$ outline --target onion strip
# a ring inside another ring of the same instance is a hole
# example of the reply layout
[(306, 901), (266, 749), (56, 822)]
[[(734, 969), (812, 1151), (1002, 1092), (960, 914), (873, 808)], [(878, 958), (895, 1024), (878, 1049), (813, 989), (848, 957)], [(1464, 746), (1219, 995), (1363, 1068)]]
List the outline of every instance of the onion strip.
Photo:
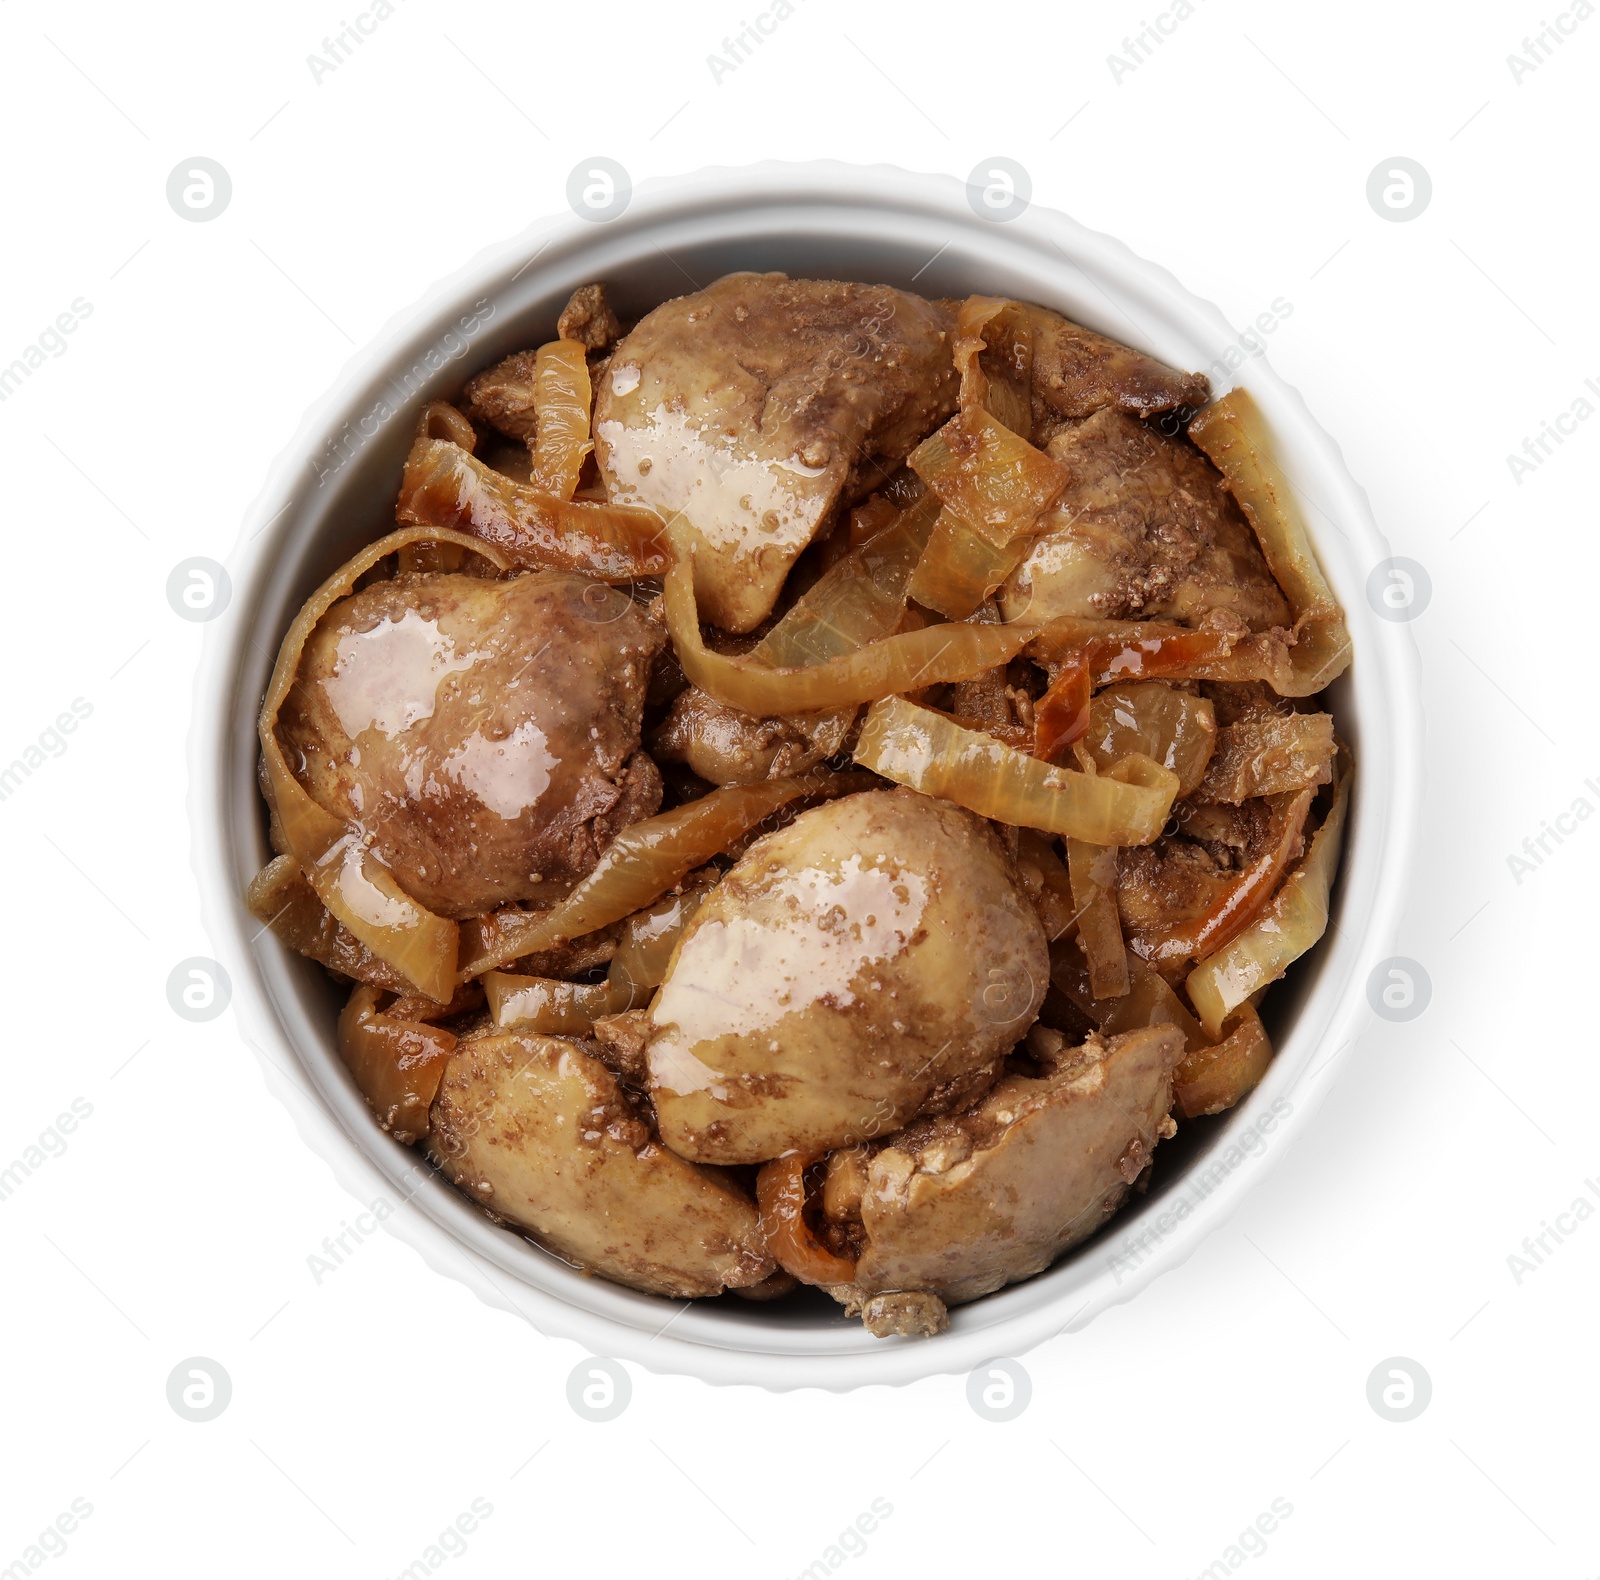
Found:
[[(1031, 432), (1031, 387), (1034, 337), (1033, 318), (1024, 304), (1004, 298), (977, 296), (967, 298), (958, 310), (952, 338), (953, 361), (960, 377), (959, 407), (987, 410), (1006, 427), (1027, 440)], [(1002, 370), (999, 379), (992, 378), (980, 359), (986, 350)]]
[(1336, 747), (1332, 717), (1324, 712), (1281, 715), (1267, 708), (1246, 716), (1219, 730), (1216, 750), (1198, 792), (1199, 799), (1238, 805), (1250, 798), (1283, 793), (1330, 782)]
[(692, 870), (723, 851), (792, 801), (809, 796), (833, 797), (871, 787), (867, 775), (823, 773), (714, 790), (697, 800), (627, 827), (603, 851), (595, 867), (554, 910), (527, 913), (524, 923), (502, 911), (494, 916), (492, 933), (468, 931), (469, 957), (459, 976), (464, 980), (498, 968), (523, 955), (550, 948), (618, 921), (651, 904)]
[(1160, 682), (1121, 683), (1103, 691), (1093, 699), (1084, 749), (1101, 772), (1133, 753), (1145, 755), (1177, 773), (1179, 780), (1178, 799), (1184, 799), (1200, 785), (1213, 755), (1217, 733), (1212, 702)]
[(535, 356), (534, 399), (536, 428), (532, 449), (531, 488), (562, 501), (571, 501), (585, 460), (593, 448), (590, 430), (592, 392), (585, 347), (579, 341), (559, 339), (539, 347)]
[(1087, 964), (1079, 944), (1070, 940), (1051, 948), (1051, 981), (1068, 998), (1107, 1036), (1152, 1026), (1173, 1025), (1185, 1035), (1186, 1053), (1174, 1072), (1174, 1097), (1179, 1113), (1187, 1119), (1217, 1113), (1238, 1103), (1259, 1081), (1272, 1057), (1271, 1043), (1253, 1007), (1247, 1002), (1225, 1023), (1222, 1040), (1214, 1043), (1171, 986), (1138, 956), (1129, 953), (1130, 990), (1125, 997), (1097, 1000), (1091, 989)]
[(1151, 1026), (1172, 1025), (1182, 1030), (1189, 1053), (1211, 1046), (1200, 1024), (1173, 989), (1156, 971), (1132, 952), (1128, 952), (1129, 990), (1125, 996), (1098, 1000), (1092, 992), (1087, 963), (1078, 941), (1068, 938), (1053, 945), (1050, 955), (1052, 983), (1065, 995), (1107, 1036)]
[(368, 984), (357, 985), (339, 1019), (337, 1039), (340, 1055), (383, 1129), (405, 1144), (424, 1138), (429, 1131), (429, 1110), (458, 1039), (444, 1028), (384, 1016), (375, 1010), (381, 990)]
[(967, 525), (961, 517), (948, 508), (941, 511), (926, 548), (910, 580), (907, 593), (915, 602), (957, 621), (970, 617), (1009, 577), (1026, 556), (1032, 540), (1025, 536), (1001, 549)]
[(246, 908), (288, 948), (346, 977), (397, 993), (406, 991), (408, 981), (359, 941), (329, 913), (292, 855), (280, 855), (254, 876), (246, 891)]
[(1320, 941), (1328, 923), (1331, 882), (1339, 860), (1350, 789), (1348, 768), (1342, 766), (1330, 811), (1312, 839), (1306, 854), (1251, 925), (1220, 950), (1200, 960), (1186, 979), (1186, 992), (1209, 1036), (1217, 1038), (1227, 1017), (1255, 993), (1283, 976), (1288, 967)]
[(1220, 899), (1199, 918), (1161, 937), (1144, 951), (1146, 959), (1158, 965), (1177, 965), (1215, 954), (1251, 924), (1268, 903), (1299, 848), (1315, 789), (1310, 788), (1296, 794), (1280, 798), (1272, 808), (1272, 843), (1226, 887)]
[(819, 1241), (805, 1220), (806, 1191), (805, 1170), (817, 1159), (795, 1153), (764, 1164), (757, 1177), (757, 1195), (761, 1228), (769, 1251), (781, 1267), (805, 1284), (827, 1287), (852, 1283), (856, 1270), (856, 1261), (837, 1256)]
[[(1197, 654), (1216, 654), (1228, 639), (1169, 627), (1152, 637), (1122, 636), (1094, 637), (1044, 653), (1036, 641), (1034, 655), (1055, 666), (1051, 684), (1035, 705), (1034, 755), (1050, 761), (1094, 730), (1097, 738), (1084, 743), (1089, 754), (1101, 768), (1133, 751), (1142, 752), (1180, 774), (1179, 798), (1195, 791), (1214, 752), (1216, 733), (1214, 710), (1208, 701), (1160, 685), (1127, 685), (1109, 695), (1093, 696), (1095, 686), (1113, 685), (1128, 675), (1167, 677), (1192, 665)], [(1052, 626), (1041, 640), (1058, 641), (1064, 634)]]
[(632, 916), (625, 925), (607, 974), (617, 1002), (613, 1013), (638, 1007), (650, 991), (665, 980), (674, 950), (687, 927), (715, 885), (710, 884), (686, 890)]
[(1234, 1106), (1258, 1084), (1272, 1061), (1273, 1048), (1255, 1008), (1246, 1001), (1223, 1028), (1225, 1034), (1222, 1041), (1188, 1053), (1173, 1072), (1174, 1101), (1182, 1117), (1190, 1119), (1219, 1113)]
[(590, 1031), (595, 1020), (625, 1007), (612, 983), (584, 984), (490, 970), (480, 978), (496, 1028), (548, 1035), (584, 1034)]
[(1296, 616), (1296, 639), (1291, 650), (1291, 672), (1284, 684), (1273, 683), (1283, 696), (1307, 696), (1321, 690), (1348, 667), (1353, 652), (1343, 613), (1318, 563), (1291, 487), (1276, 460), (1265, 420), (1249, 391), (1239, 387), (1201, 411), (1189, 425), (1188, 435), (1221, 471), (1255, 533), (1268, 566)]
[(1178, 777), (1153, 762), (1128, 759), (1132, 775), (1145, 781), (1131, 784), (1109, 774), (1094, 776), (1046, 764), (983, 733), (964, 728), (945, 715), (895, 696), (875, 702), (867, 715), (855, 753), (856, 761), (893, 781), (948, 800), (1003, 823), (1065, 835), (1099, 845), (1146, 845), (1157, 839), (1171, 811)]
[(1054, 761), (1089, 730), (1091, 716), (1092, 686), (1088, 652), (1080, 649), (1069, 654), (1034, 708), (1034, 754), (1043, 761)]
[(452, 404), (444, 401), (433, 401), (425, 407), (419, 417), (413, 438), (428, 438), (456, 443), (470, 452), (476, 450), (477, 434), (470, 419)]
[(1070, 480), (1065, 466), (1034, 446), (985, 409), (968, 407), (930, 435), (909, 455), (907, 464), (963, 523), (998, 549), (1005, 549), (1022, 537), (1037, 533), (1040, 519)]
[(904, 614), (908, 581), (921, 556), (940, 510), (938, 498), (930, 493), (921, 497), (826, 571), (744, 658), (772, 667), (808, 667), (854, 652), (895, 632)]
[(362, 831), (317, 804), (289, 768), (275, 730), (282, 705), (296, 682), (303, 648), (326, 613), (353, 589), (356, 580), (387, 556), (426, 539), (439, 539), (480, 555), (501, 570), (510, 569), (507, 560), (491, 546), (447, 529), (409, 526), (384, 537), (341, 566), (307, 599), (283, 640), (262, 706), (258, 725), (268, 798), (288, 846), (324, 905), (351, 934), (425, 996), (443, 1002), (452, 996), (459, 935), (456, 924), (431, 913), (409, 896), (365, 844)]
[(1271, 685), (1290, 676), (1289, 648), (1283, 639), (1266, 632), (1236, 637), (1223, 633), (1198, 631), (1166, 622), (1105, 620), (1061, 616), (1038, 629), (1029, 646), (1029, 656), (1052, 670), (1080, 660), (1088, 665), (1094, 686), (1104, 686), (1120, 680), (1169, 679), (1244, 682), (1263, 679)]
[(403, 523), (455, 529), (490, 544), (521, 567), (575, 570), (601, 581), (624, 582), (657, 576), (666, 570), (672, 556), (661, 518), (650, 511), (595, 502), (566, 500), (519, 483), (487, 466), (459, 445), (427, 437), (416, 439), (406, 463), (397, 508), (397, 519)]
[[(1044, 513), (1068, 481), (1066, 468), (1031, 444), (1031, 384), (1034, 334), (1032, 318), (1024, 304), (993, 297), (971, 297), (959, 309), (953, 337), (953, 357), (960, 376), (959, 413), (914, 450), (907, 463), (946, 504), (908, 589), (915, 601), (954, 620), (966, 620), (1017, 569), (1038, 531)], [(993, 380), (980, 361), (986, 349), (1002, 365), (1002, 377)]]
[(968, 679), (1014, 657), (1037, 630), (1031, 626), (943, 624), (894, 635), (822, 662), (800, 667), (773, 667), (745, 656), (720, 655), (707, 648), (701, 636), (690, 561), (681, 553), (663, 584), (665, 614), (676, 655), (686, 677), (717, 701), (761, 719), (829, 711), (932, 685)]
[[(848, 544), (851, 549), (859, 548), (898, 521), (907, 502), (898, 503), (883, 492), (877, 492), (851, 510), (848, 522)], [(912, 477), (920, 493), (921, 489), (920, 481)]]
[(1125, 996), (1130, 990), (1128, 952), (1123, 939), (1115, 899), (1117, 876), (1117, 848), (1093, 844), (1071, 837), (1067, 841), (1068, 868), (1078, 925), (1077, 939), (1087, 962), (1091, 993), (1096, 1000)]

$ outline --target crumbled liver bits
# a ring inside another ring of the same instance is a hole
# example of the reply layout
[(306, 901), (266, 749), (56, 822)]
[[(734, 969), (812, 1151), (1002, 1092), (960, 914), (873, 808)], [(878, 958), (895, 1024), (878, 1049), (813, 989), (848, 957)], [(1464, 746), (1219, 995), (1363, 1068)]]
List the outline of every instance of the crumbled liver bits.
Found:
[(471, 380), (464, 390), (465, 414), (476, 426), (492, 428), (509, 438), (530, 442), (536, 437), (536, 421), (534, 405), (535, 351), (518, 351)]
[(557, 328), (558, 338), (581, 342), (590, 353), (603, 351), (622, 337), (622, 326), (607, 301), (603, 284), (592, 283), (577, 288), (559, 318)]
[(860, 1314), (866, 1329), (876, 1337), (933, 1337), (948, 1328), (949, 1314), (944, 1302), (934, 1295), (919, 1290), (881, 1294), (869, 1297), (861, 1306)]

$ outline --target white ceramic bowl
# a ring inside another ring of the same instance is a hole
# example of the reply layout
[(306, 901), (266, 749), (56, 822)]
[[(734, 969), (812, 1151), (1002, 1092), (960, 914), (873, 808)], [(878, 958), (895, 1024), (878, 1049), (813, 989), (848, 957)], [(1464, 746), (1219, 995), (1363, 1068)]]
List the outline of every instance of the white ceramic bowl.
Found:
[(1356, 658), (1331, 700), (1358, 762), (1352, 818), (1329, 936), (1267, 1000), (1278, 1054), (1263, 1084), (1230, 1114), (1189, 1127), (1160, 1150), (1152, 1189), (1046, 1274), (954, 1311), (949, 1332), (934, 1340), (875, 1340), (822, 1295), (789, 1308), (722, 1300), (676, 1303), (638, 1294), (580, 1272), (488, 1220), (378, 1129), (335, 1053), (336, 991), (320, 968), (288, 953), (248, 915), (240, 896), (269, 853), (256, 781), (255, 714), (277, 644), (304, 595), (358, 546), (386, 531), (416, 410), (509, 351), (551, 337), (557, 312), (576, 284), (604, 280), (625, 317), (740, 267), (887, 283), (942, 297), (980, 291), (1038, 301), (1180, 368), (1209, 370), (1219, 393), (1231, 385), (1228, 353), (1238, 340), (1219, 312), (1119, 243), (1036, 205), (1005, 223), (982, 217), (959, 181), (882, 167), (770, 164), (642, 185), (622, 215), (602, 224), (562, 216), (490, 251), (396, 318), (301, 425), (248, 518), (231, 565), (233, 605), (209, 630), (192, 739), (192, 811), (196, 865), (214, 949), (232, 979), (237, 1022), (306, 1136), (364, 1205), (392, 1208), (385, 1220), (441, 1271), (466, 1280), (487, 1300), (596, 1353), (721, 1382), (838, 1389), (963, 1370), (1081, 1326), (1180, 1262), (1231, 1210), (1308, 1120), (1336, 1062), (1368, 1015), (1365, 980), (1392, 940), (1404, 892), (1419, 797), (1421, 732), (1413, 647), (1405, 626), (1376, 618), (1364, 594), (1367, 575), (1389, 553), (1334, 443), (1259, 355), (1241, 370), (1272, 426), (1286, 470), (1305, 499), (1321, 562), (1349, 616)]

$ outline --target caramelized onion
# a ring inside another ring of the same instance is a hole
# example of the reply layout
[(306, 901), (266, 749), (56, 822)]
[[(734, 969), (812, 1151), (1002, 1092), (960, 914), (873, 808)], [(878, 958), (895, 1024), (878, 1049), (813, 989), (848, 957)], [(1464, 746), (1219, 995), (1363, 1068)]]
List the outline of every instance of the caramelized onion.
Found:
[(579, 341), (560, 339), (539, 347), (535, 360), (534, 397), (536, 428), (532, 452), (531, 487), (561, 501), (571, 501), (585, 460), (593, 448), (590, 431), (592, 393), (585, 348)]
[(651, 990), (664, 982), (672, 954), (682, 934), (708, 896), (713, 885), (708, 882), (671, 897), (628, 918), (608, 970), (608, 984), (613, 987), (617, 1012), (640, 1006)]
[(1077, 911), (1069, 874), (1049, 839), (1035, 829), (1021, 828), (1018, 832), (1017, 868), (1044, 927), (1047, 939), (1051, 942), (1068, 935), (1077, 920)]
[(1155, 841), (1168, 818), (1177, 784), (1176, 775), (1147, 759), (1130, 776), (1144, 779), (1135, 784), (1107, 775), (1093, 776), (1047, 764), (1001, 743), (988, 734), (963, 728), (945, 715), (895, 696), (876, 702), (869, 711), (855, 753), (856, 761), (893, 781), (948, 800), (1003, 823), (1066, 835), (1099, 845), (1144, 845)]
[(926, 493), (838, 561), (794, 605), (745, 659), (775, 667), (807, 667), (852, 653), (895, 632), (905, 612), (908, 581), (926, 545), (940, 508), (937, 496)]
[(1203, 698), (1157, 682), (1112, 685), (1094, 697), (1084, 741), (1085, 748), (1102, 771), (1132, 753), (1141, 753), (1176, 773), (1179, 781), (1178, 799), (1186, 797), (1200, 785), (1213, 754), (1217, 733), (1213, 704)]
[(1092, 683), (1087, 650), (1079, 649), (1067, 655), (1047, 690), (1034, 706), (1034, 754), (1042, 760), (1053, 761), (1088, 731), (1091, 717)]
[(1129, 974), (1129, 993), (1115, 998), (1096, 998), (1092, 990), (1086, 958), (1076, 939), (1064, 939), (1051, 947), (1051, 981), (1107, 1036), (1151, 1026), (1174, 1025), (1183, 1032), (1187, 1048), (1190, 1052), (1211, 1046), (1200, 1024), (1173, 989), (1157, 972), (1131, 951), (1125, 956)]
[(570, 501), (519, 483), (489, 467), (455, 443), (419, 437), (407, 458), (397, 509), (397, 520), (430, 527), (455, 529), (494, 546), (521, 567), (574, 570), (606, 582), (623, 582), (661, 575), (670, 563), (670, 548), (660, 517), (646, 510), (587, 501)]
[(480, 978), (496, 1028), (550, 1035), (584, 1034), (590, 1031), (595, 1020), (627, 1006), (617, 1002), (619, 995), (610, 983), (582, 984), (553, 979), (489, 971)]
[(1068, 469), (981, 408), (967, 408), (926, 438), (910, 455), (907, 464), (969, 528), (1000, 549), (1038, 531), (1040, 517), (1068, 483)]
[(794, 1154), (765, 1163), (757, 1176), (757, 1194), (762, 1232), (771, 1255), (781, 1267), (806, 1284), (825, 1287), (848, 1284), (855, 1278), (856, 1262), (836, 1255), (820, 1242), (805, 1219), (806, 1193), (805, 1170), (817, 1159)]
[(502, 570), (510, 568), (506, 559), (490, 546), (448, 529), (412, 527), (398, 530), (366, 548), (331, 575), (305, 603), (284, 638), (261, 709), (259, 729), (268, 798), (288, 846), (326, 908), (352, 935), (427, 997), (443, 1002), (452, 996), (459, 935), (456, 924), (429, 912), (404, 892), (387, 868), (365, 847), (361, 831), (318, 805), (290, 770), (275, 730), (280, 709), (296, 679), (303, 647), (332, 605), (349, 594), (357, 580), (385, 557), (424, 540), (437, 539), (477, 553)]
[(720, 655), (707, 648), (700, 634), (690, 563), (681, 555), (664, 581), (666, 620), (680, 665), (689, 679), (719, 702), (761, 718), (828, 711), (932, 685), (967, 679), (1014, 657), (1034, 633), (1033, 627), (945, 624), (891, 636), (826, 661), (801, 667), (774, 667), (745, 656)]
[(1149, 946), (1139, 945), (1146, 958), (1159, 967), (1168, 967), (1213, 954), (1244, 930), (1263, 911), (1300, 847), (1304, 826), (1316, 790), (1311, 789), (1274, 799), (1269, 844), (1224, 890), (1216, 902), (1200, 917), (1162, 935)]
[(337, 919), (398, 969), (418, 991), (435, 1000), (446, 1001), (453, 991), (454, 969), (459, 947), (459, 931), (456, 924), (425, 909), (408, 894), (381, 860), (365, 845), (362, 830), (352, 827), (307, 873), (320, 898)]
[(1237, 805), (1249, 798), (1283, 793), (1330, 782), (1336, 748), (1332, 716), (1325, 713), (1281, 714), (1267, 708), (1240, 718), (1219, 732), (1217, 748), (1200, 787), (1200, 799)]
[(912, 598), (954, 619), (965, 619), (1013, 572), (1038, 532), (1043, 514), (1068, 481), (1066, 469), (982, 407), (967, 407), (919, 445), (907, 462), (945, 505), (909, 585)]
[(426, 438), (452, 442), (471, 452), (476, 448), (477, 434), (470, 419), (452, 404), (442, 401), (433, 401), (425, 407), (419, 417), (413, 438)]
[(1031, 540), (1025, 536), (1007, 547), (998, 547), (967, 525), (954, 511), (943, 509), (907, 587), (910, 598), (952, 620), (967, 620), (1007, 579), (1026, 555)]
[(1169, 623), (1153, 621), (1119, 621), (1060, 616), (1039, 629), (1029, 644), (1029, 656), (1051, 670), (1077, 662), (1086, 663), (1094, 686), (1135, 679), (1164, 679), (1238, 681), (1285, 679), (1289, 671), (1288, 649), (1282, 638), (1266, 634), (1235, 636), (1217, 632), (1197, 631)]
[[(884, 492), (877, 492), (851, 510), (848, 522), (848, 544), (851, 549), (860, 547), (899, 520), (905, 501), (898, 503)], [(913, 475), (912, 479), (920, 495), (923, 486)]]
[(1273, 1048), (1255, 1008), (1246, 1001), (1224, 1026), (1222, 1041), (1188, 1053), (1173, 1072), (1173, 1089), (1176, 1105), (1183, 1118), (1194, 1118), (1223, 1112), (1239, 1103), (1260, 1081), (1272, 1061)]
[(439, 1027), (385, 1016), (375, 1010), (381, 990), (366, 983), (356, 986), (338, 1022), (338, 1047), (343, 1060), (383, 1128), (404, 1144), (417, 1141), (428, 1134), (430, 1106), (436, 1096), (446, 1063), (457, 1043), (455, 1035)]
[(341, 975), (398, 993), (406, 990), (407, 980), (370, 950), (334, 918), (322, 902), (292, 855), (277, 856), (252, 879), (246, 891), (246, 904), (251, 913), (290, 949), (322, 964)]
[(1312, 839), (1306, 855), (1251, 924), (1223, 948), (1199, 961), (1186, 979), (1186, 991), (1210, 1037), (1217, 1038), (1228, 1016), (1259, 990), (1282, 977), (1289, 965), (1315, 945), (1327, 927), (1331, 882), (1338, 863), (1349, 798), (1349, 769), (1341, 768), (1330, 810)]
[[(1023, 303), (1001, 298), (976, 296), (965, 299), (958, 311), (952, 339), (953, 359), (960, 378), (959, 404), (962, 409), (982, 408), (993, 414), (1006, 427), (1026, 439), (1031, 433), (1031, 386), (1034, 339), (1032, 316)], [(984, 366), (984, 353), (988, 353), (988, 366)]]
[(1131, 987), (1125, 996), (1111, 999), (1094, 997), (1087, 963), (1078, 942), (1069, 939), (1051, 949), (1051, 980), (1107, 1037), (1150, 1026), (1175, 1025), (1185, 1036), (1186, 1054), (1174, 1073), (1174, 1093), (1179, 1111), (1186, 1119), (1219, 1112), (1236, 1104), (1258, 1083), (1272, 1057), (1270, 1041), (1253, 1007), (1247, 1002), (1224, 1024), (1222, 1040), (1214, 1043), (1171, 986), (1137, 955), (1127, 955)]
[[(1054, 661), (1057, 666), (1051, 685), (1035, 705), (1035, 754), (1049, 761), (1087, 735), (1086, 750), (1102, 768), (1135, 751), (1144, 754), (1179, 774), (1181, 798), (1198, 786), (1213, 753), (1216, 731), (1214, 708), (1207, 700), (1158, 684), (1112, 684), (1118, 674), (1147, 674), (1187, 664), (1198, 632), (1178, 636), (1150, 638), (1148, 647), (1119, 638), (1065, 649)], [(1094, 697), (1095, 685), (1111, 687)]]
[(1343, 614), (1317, 562), (1291, 488), (1275, 458), (1265, 420), (1251, 394), (1239, 387), (1200, 412), (1189, 426), (1188, 435), (1219, 469), (1255, 532), (1265, 560), (1296, 616), (1295, 641), (1290, 653), (1290, 674), (1274, 687), (1287, 696), (1308, 696), (1322, 689), (1347, 668), (1351, 660), (1351, 644)]
[(1116, 906), (1117, 848), (1069, 838), (1067, 842), (1068, 868), (1078, 925), (1077, 938), (1086, 960), (1092, 997), (1101, 999), (1121, 997), (1129, 992), (1130, 982), (1127, 954)]
[(788, 804), (803, 797), (832, 797), (872, 787), (868, 775), (823, 773), (714, 790), (699, 799), (629, 826), (603, 851), (595, 867), (554, 910), (527, 913), (523, 919), (500, 911), (488, 928), (465, 927), (468, 958), (460, 973), (466, 979), (623, 919), (655, 901), (689, 872), (724, 850)]

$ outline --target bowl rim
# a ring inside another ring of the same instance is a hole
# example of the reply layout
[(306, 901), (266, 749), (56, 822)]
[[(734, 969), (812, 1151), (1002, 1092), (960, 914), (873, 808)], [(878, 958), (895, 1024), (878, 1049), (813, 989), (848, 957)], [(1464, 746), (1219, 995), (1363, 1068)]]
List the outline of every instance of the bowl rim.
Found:
[[(1197, 351), (1235, 346), (1238, 336), (1218, 310), (1119, 241), (1036, 204), (1003, 224), (985, 216), (966, 182), (886, 165), (772, 161), (650, 180), (632, 191), (625, 212), (600, 226), (571, 214), (542, 220), (484, 251), (399, 312), (347, 364), (274, 461), (227, 561), (233, 602), (206, 627), (189, 742), (189, 814), (203, 925), (229, 978), (239, 1035), (255, 1050), (266, 1082), (343, 1186), (439, 1271), (468, 1284), (488, 1303), (597, 1354), (716, 1383), (838, 1390), (960, 1372), (1082, 1327), (1185, 1260), (1278, 1160), (1310, 1119), (1371, 1013), (1364, 988), (1369, 971), (1389, 950), (1403, 912), (1421, 808), (1423, 735), (1416, 649), (1407, 625), (1376, 617), (1364, 593), (1365, 578), (1390, 552), (1336, 444), (1262, 354), (1249, 356), (1249, 385), (1271, 425), (1290, 479), (1337, 536), (1309, 520), (1316, 551), (1347, 612), (1357, 655), (1344, 708), (1360, 727), (1356, 790), (1331, 925), (1307, 992), (1266, 1078), (1162, 1196), (1125, 1206), (1101, 1235), (1035, 1278), (955, 1310), (950, 1330), (933, 1340), (821, 1341), (762, 1318), (761, 1306), (662, 1301), (584, 1274), (492, 1224), (375, 1126), (332, 1051), (332, 1027), (312, 1025), (287, 991), (283, 952), (242, 906), (240, 811), (253, 795), (253, 721), (263, 659), (251, 614), (281, 591), (297, 531), (304, 560), (319, 514), (303, 483), (330, 441), (371, 410), (372, 392), (483, 299), (502, 300), (519, 278), (559, 279), (590, 258), (600, 279), (607, 256), (634, 256), (675, 236), (834, 239), (944, 235), (974, 250), (1009, 256), (1056, 277), (1055, 299), (1104, 297), (1106, 308), (1075, 313), (1116, 337), (1160, 354), (1156, 341), (1185, 336)], [(249, 787), (240, 786), (240, 754), (250, 757)]]

